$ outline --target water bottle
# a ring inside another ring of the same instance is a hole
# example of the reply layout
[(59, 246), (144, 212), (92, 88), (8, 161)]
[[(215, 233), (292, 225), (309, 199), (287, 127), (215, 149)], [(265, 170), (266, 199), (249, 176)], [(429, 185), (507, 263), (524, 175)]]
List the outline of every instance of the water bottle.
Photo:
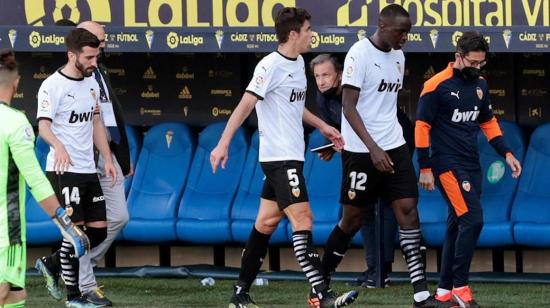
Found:
[(204, 278), (200, 281), (202, 286), (211, 286), (215, 285), (215, 280), (211, 277), (208, 277)]
[(269, 283), (268, 279), (264, 278), (256, 278), (254, 281), (254, 285), (261, 286), (267, 286)]

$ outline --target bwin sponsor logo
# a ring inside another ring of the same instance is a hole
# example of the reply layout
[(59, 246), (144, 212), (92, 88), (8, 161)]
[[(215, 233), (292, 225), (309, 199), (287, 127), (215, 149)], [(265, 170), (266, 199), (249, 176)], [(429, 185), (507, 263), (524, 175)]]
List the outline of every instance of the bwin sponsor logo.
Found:
[(380, 84), (378, 88), (378, 92), (386, 92), (384, 91), (391, 92), (398, 92), (401, 88), (402, 84), (398, 82), (396, 83), (386, 82), (384, 81), (386, 80), (382, 79)]
[(474, 110), (460, 112), (459, 109), (454, 109), (454, 110), (451, 121), (455, 122), (464, 122), (473, 121), (477, 120), (477, 118), (480, 112), (476, 106)]
[(295, 91), (293, 88), (291, 93), (290, 100), (291, 103), (297, 101), (305, 101), (306, 95), (306, 91)]
[(92, 110), (90, 112), (78, 113), (77, 113), (73, 110), (70, 115), (69, 122), (70, 123), (83, 122), (87, 122), (92, 120), (94, 115), (94, 112), (93, 107)]

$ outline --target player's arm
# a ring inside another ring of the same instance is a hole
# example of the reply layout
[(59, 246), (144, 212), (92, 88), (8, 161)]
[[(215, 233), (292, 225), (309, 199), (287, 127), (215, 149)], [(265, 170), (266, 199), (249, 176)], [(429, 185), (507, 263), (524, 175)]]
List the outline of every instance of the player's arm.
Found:
[(105, 171), (107, 175), (111, 177), (113, 186), (116, 182), (117, 172), (113, 162), (111, 153), (107, 137), (106, 129), (100, 114), (99, 108), (97, 105), (94, 113), (93, 126), (93, 141), (95, 146), (98, 150), (103, 158), (105, 162)]
[(482, 106), (478, 120), (481, 129), (489, 142), (498, 154), (505, 158), (507, 163), (512, 170), (512, 177), (517, 178), (521, 173), (522, 168), (520, 162), (515, 157), (504, 139), (502, 132), (497, 120), (493, 115), (488, 91), (484, 91), (484, 102)]
[(339, 131), (335, 128), (329, 125), (324, 121), (312, 113), (306, 108), (304, 108), (303, 119), (305, 123), (318, 129), (319, 129), (322, 134), (332, 142), (337, 150), (342, 149), (344, 145), (344, 141)]
[(420, 169), (419, 182), (420, 186), (426, 190), (430, 191), (435, 189), (435, 180), (432, 171), (432, 164), (430, 156), (430, 133), (433, 121), (434, 121), (438, 113), (439, 96), (437, 90), (438, 83), (437, 78), (429, 80), (425, 83), (419, 99), (417, 113), (417, 119), (415, 125), (415, 145), (417, 153), (417, 158)]
[(229, 145), (235, 133), (252, 111), (258, 101), (258, 97), (247, 90), (242, 97), (239, 103), (231, 115), (228, 121), (220, 139), (216, 147), (212, 151), (210, 157), (210, 162), (214, 173), (216, 172), (219, 164), (221, 163), (223, 170), (228, 159), (228, 151)]
[(31, 127), (25, 117), (19, 121), (23, 124), (13, 130), (9, 137), (8, 141), (11, 155), (19, 171), (27, 183), (33, 196), (44, 210), (58, 226), (64, 237), (72, 243), (78, 256), (82, 256), (91, 248), (88, 239), (84, 233), (74, 225), (66, 214), (64, 209), (60, 207), (60, 205), (49, 182), (41, 169), (34, 152), (34, 134)]
[(53, 168), (56, 173), (61, 174), (68, 170), (70, 165), (74, 165), (65, 147), (61, 142), (54, 134), (51, 128), (52, 120), (48, 118), (38, 118), (38, 128), (40, 137), (55, 150), (55, 160)]
[(54, 134), (51, 127), (52, 125), (52, 119), (55, 118), (58, 102), (56, 89), (50, 89), (48, 81), (47, 79), (41, 86), (37, 95), (37, 117), (39, 136), (54, 149), (55, 154), (53, 167), (55, 172), (61, 174), (69, 169), (69, 166), (73, 164), (71, 159), (63, 144), (60, 141)]

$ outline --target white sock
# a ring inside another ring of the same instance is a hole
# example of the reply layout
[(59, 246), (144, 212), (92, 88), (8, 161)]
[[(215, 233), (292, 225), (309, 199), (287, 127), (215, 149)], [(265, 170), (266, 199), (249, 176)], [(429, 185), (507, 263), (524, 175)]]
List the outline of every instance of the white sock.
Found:
[(422, 292), (415, 293), (414, 296), (414, 300), (417, 302), (421, 302), (427, 299), (430, 295), (429, 291), (420, 291)]

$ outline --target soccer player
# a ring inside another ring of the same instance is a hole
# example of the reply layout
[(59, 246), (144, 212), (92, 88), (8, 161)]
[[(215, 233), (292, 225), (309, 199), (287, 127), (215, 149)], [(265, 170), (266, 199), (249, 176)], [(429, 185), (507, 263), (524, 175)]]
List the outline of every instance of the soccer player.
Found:
[[(320, 54), (310, 61), (310, 67), (315, 79), (318, 91), (316, 92), (317, 112), (322, 120), (339, 129), (341, 125), (342, 109), (342, 88), (341, 81), (343, 68), (336, 56), (329, 54)], [(368, 269), (364, 274), (357, 278), (357, 283), (368, 288), (376, 288), (375, 278), (378, 271), (376, 264), (376, 252), (380, 247), (376, 247), (375, 234), (375, 221), (374, 204), (370, 204), (362, 226), (360, 230), (365, 250), (365, 256)], [(387, 243), (384, 247), (384, 268), (382, 268), (381, 274), (384, 278), (384, 286), (389, 285), (389, 279), (388, 275), (394, 258), (394, 247), (393, 243), (397, 228), (397, 223), (391, 207), (385, 206), (381, 209), (384, 211), (384, 219), (383, 223), (384, 233), (384, 242)], [(410, 139), (412, 146), (411, 150), (414, 150), (414, 137), (412, 124), (406, 115), (399, 109), (397, 109), (399, 123), (400, 123), (404, 130), (404, 135), (408, 145)], [(329, 148), (319, 153), (320, 159), (325, 160), (330, 160), (335, 152), (335, 149)]]
[(340, 307), (348, 304), (355, 300), (357, 292), (351, 291), (338, 297), (324, 282), (320, 258), (312, 243), (312, 214), (309, 204), (303, 172), (303, 166), (305, 145), (304, 140), (303, 121), (317, 128), (340, 149), (343, 145), (343, 141), (337, 129), (328, 125), (305, 108), (305, 103), (307, 84), (304, 61), (301, 55), (309, 50), (312, 37), (309, 12), (301, 8), (285, 7), (278, 12), (275, 22), (275, 28), (279, 43), (277, 50), (263, 58), (256, 66), (253, 77), (238, 105), (231, 116), (217, 146), (212, 150), (210, 160), (214, 173), (220, 164), (223, 169), (228, 160), (228, 149), (230, 142), (236, 131), (253, 109), (256, 108), (260, 139), (259, 160), (266, 177), (261, 197), (259, 211), (253, 228), (242, 255), (240, 274), (229, 305), (230, 308), (253, 308), (258, 307), (249, 295), (249, 289), (261, 266), (267, 250), (270, 237), (281, 219), (286, 215), (290, 221), (293, 229), (293, 244), (296, 257), (312, 287), (319, 296), (321, 307)]
[(10, 107), (11, 100), (17, 89), (20, 77), (14, 55), (11, 50), (2, 50), (0, 54), (0, 120), (3, 124), (0, 128), (0, 203), (0, 307), (24, 307), (26, 295), (25, 289), (26, 259), (25, 182), (29, 185), (31, 193), (45, 211), (53, 220), (60, 229), (65, 239), (74, 247), (77, 256), (81, 256), (89, 250), (89, 241), (85, 234), (71, 222), (63, 208), (61, 208), (52, 188), (39, 165), (34, 152), (34, 132), (25, 115), (21, 112)]
[(469, 269), (479, 235), (483, 225), (483, 215), (480, 200), (482, 177), (477, 148), (477, 135), (480, 128), (496, 151), (505, 158), (512, 171), (512, 177), (517, 178), (521, 172), (521, 166), (503, 139), (501, 130), (492, 112), (488, 86), (486, 80), (480, 77), (480, 68), (486, 64), (486, 57), (489, 47), (483, 36), (476, 31), (467, 31), (458, 40), (455, 55), (455, 62), (451, 62), (446, 69), (437, 74), (425, 83), (419, 99), (415, 132), (419, 166), (421, 170), (419, 181), (420, 186), (427, 190), (433, 190), (436, 184), (449, 205), (448, 223), (443, 250), (439, 285), (436, 296), (437, 300), (450, 305), (452, 300), (461, 307), (478, 307), (468, 285)]
[[(124, 175), (129, 176), (134, 172), (130, 163), (128, 142), (124, 126), (124, 120), (121, 107), (117, 97), (112, 90), (106, 67), (101, 64), (94, 70), (93, 75), (99, 85), (100, 92), (99, 99), (102, 118), (107, 129), (112, 158), (117, 172), (117, 180), (114, 186), (111, 185), (111, 180), (105, 171), (105, 160), (103, 156), (99, 155), (97, 164), (99, 179), (105, 199), (107, 214), (107, 237), (101, 244), (91, 250), (89, 254), (80, 259), (80, 273), (79, 277), (81, 294), (89, 301), (101, 305), (111, 306), (112, 302), (104, 296), (103, 291), (98, 288), (93, 269), (103, 257), (119, 233), (127, 223), (129, 219), (124, 187)], [(85, 21), (78, 25), (78, 28), (86, 29), (96, 36), (100, 42), (100, 54), (102, 54), (105, 47), (105, 32), (103, 26), (93, 21)]]
[[(105, 172), (111, 179), (112, 185), (116, 184), (117, 172), (114, 166), (106, 135), (106, 130), (100, 117), (99, 104), (100, 89), (96, 80), (92, 75), (97, 66), (100, 42), (96, 36), (84, 29), (72, 29), (65, 38), (68, 59), (67, 63), (44, 81), (39, 89), (37, 115), (40, 136), (50, 145), (50, 151), (47, 157), (46, 174), (59, 199), (64, 201), (65, 208), (72, 221), (83, 228), (89, 239), (92, 248), (98, 246), (107, 236), (106, 210), (104, 197), (98, 177), (94, 157), (94, 143), (105, 160)], [(46, 279), (48, 290), (53, 297), (60, 300), (62, 296), (58, 289), (57, 282), (59, 267), (67, 290), (67, 307), (97, 307), (81, 296), (79, 288), (79, 260), (75, 258), (73, 248), (64, 240), (61, 249), (51, 256), (38, 258), (36, 267)]]
[(393, 209), (399, 226), (400, 245), (404, 254), (414, 292), (414, 307), (432, 307), (436, 302), (428, 291), (420, 248), (422, 238), (416, 205), (418, 196), (416, 177), (402, 129), (397, 120), (397, 95), (402, 86), (405, 67), (405, 59), (402, 49), (412, 26), (408, 12), (396, 3), (383, 8), (379, 16), (378, 29), (371, 37), (359, 41), (352, 46), (346, 56), (342, 80), (343, 90), (343, 105), (342, 134), (346, 142), (342, 155), (343, 165), (343, 175), (340, 201), (343, 206), (343, 216), (330, 234), (326, 245), (323, 263), (327, 283), (349, 247), (349, 243), (362, 224), (367, 210), (366, 205), (374, 203), (379, 196)]

